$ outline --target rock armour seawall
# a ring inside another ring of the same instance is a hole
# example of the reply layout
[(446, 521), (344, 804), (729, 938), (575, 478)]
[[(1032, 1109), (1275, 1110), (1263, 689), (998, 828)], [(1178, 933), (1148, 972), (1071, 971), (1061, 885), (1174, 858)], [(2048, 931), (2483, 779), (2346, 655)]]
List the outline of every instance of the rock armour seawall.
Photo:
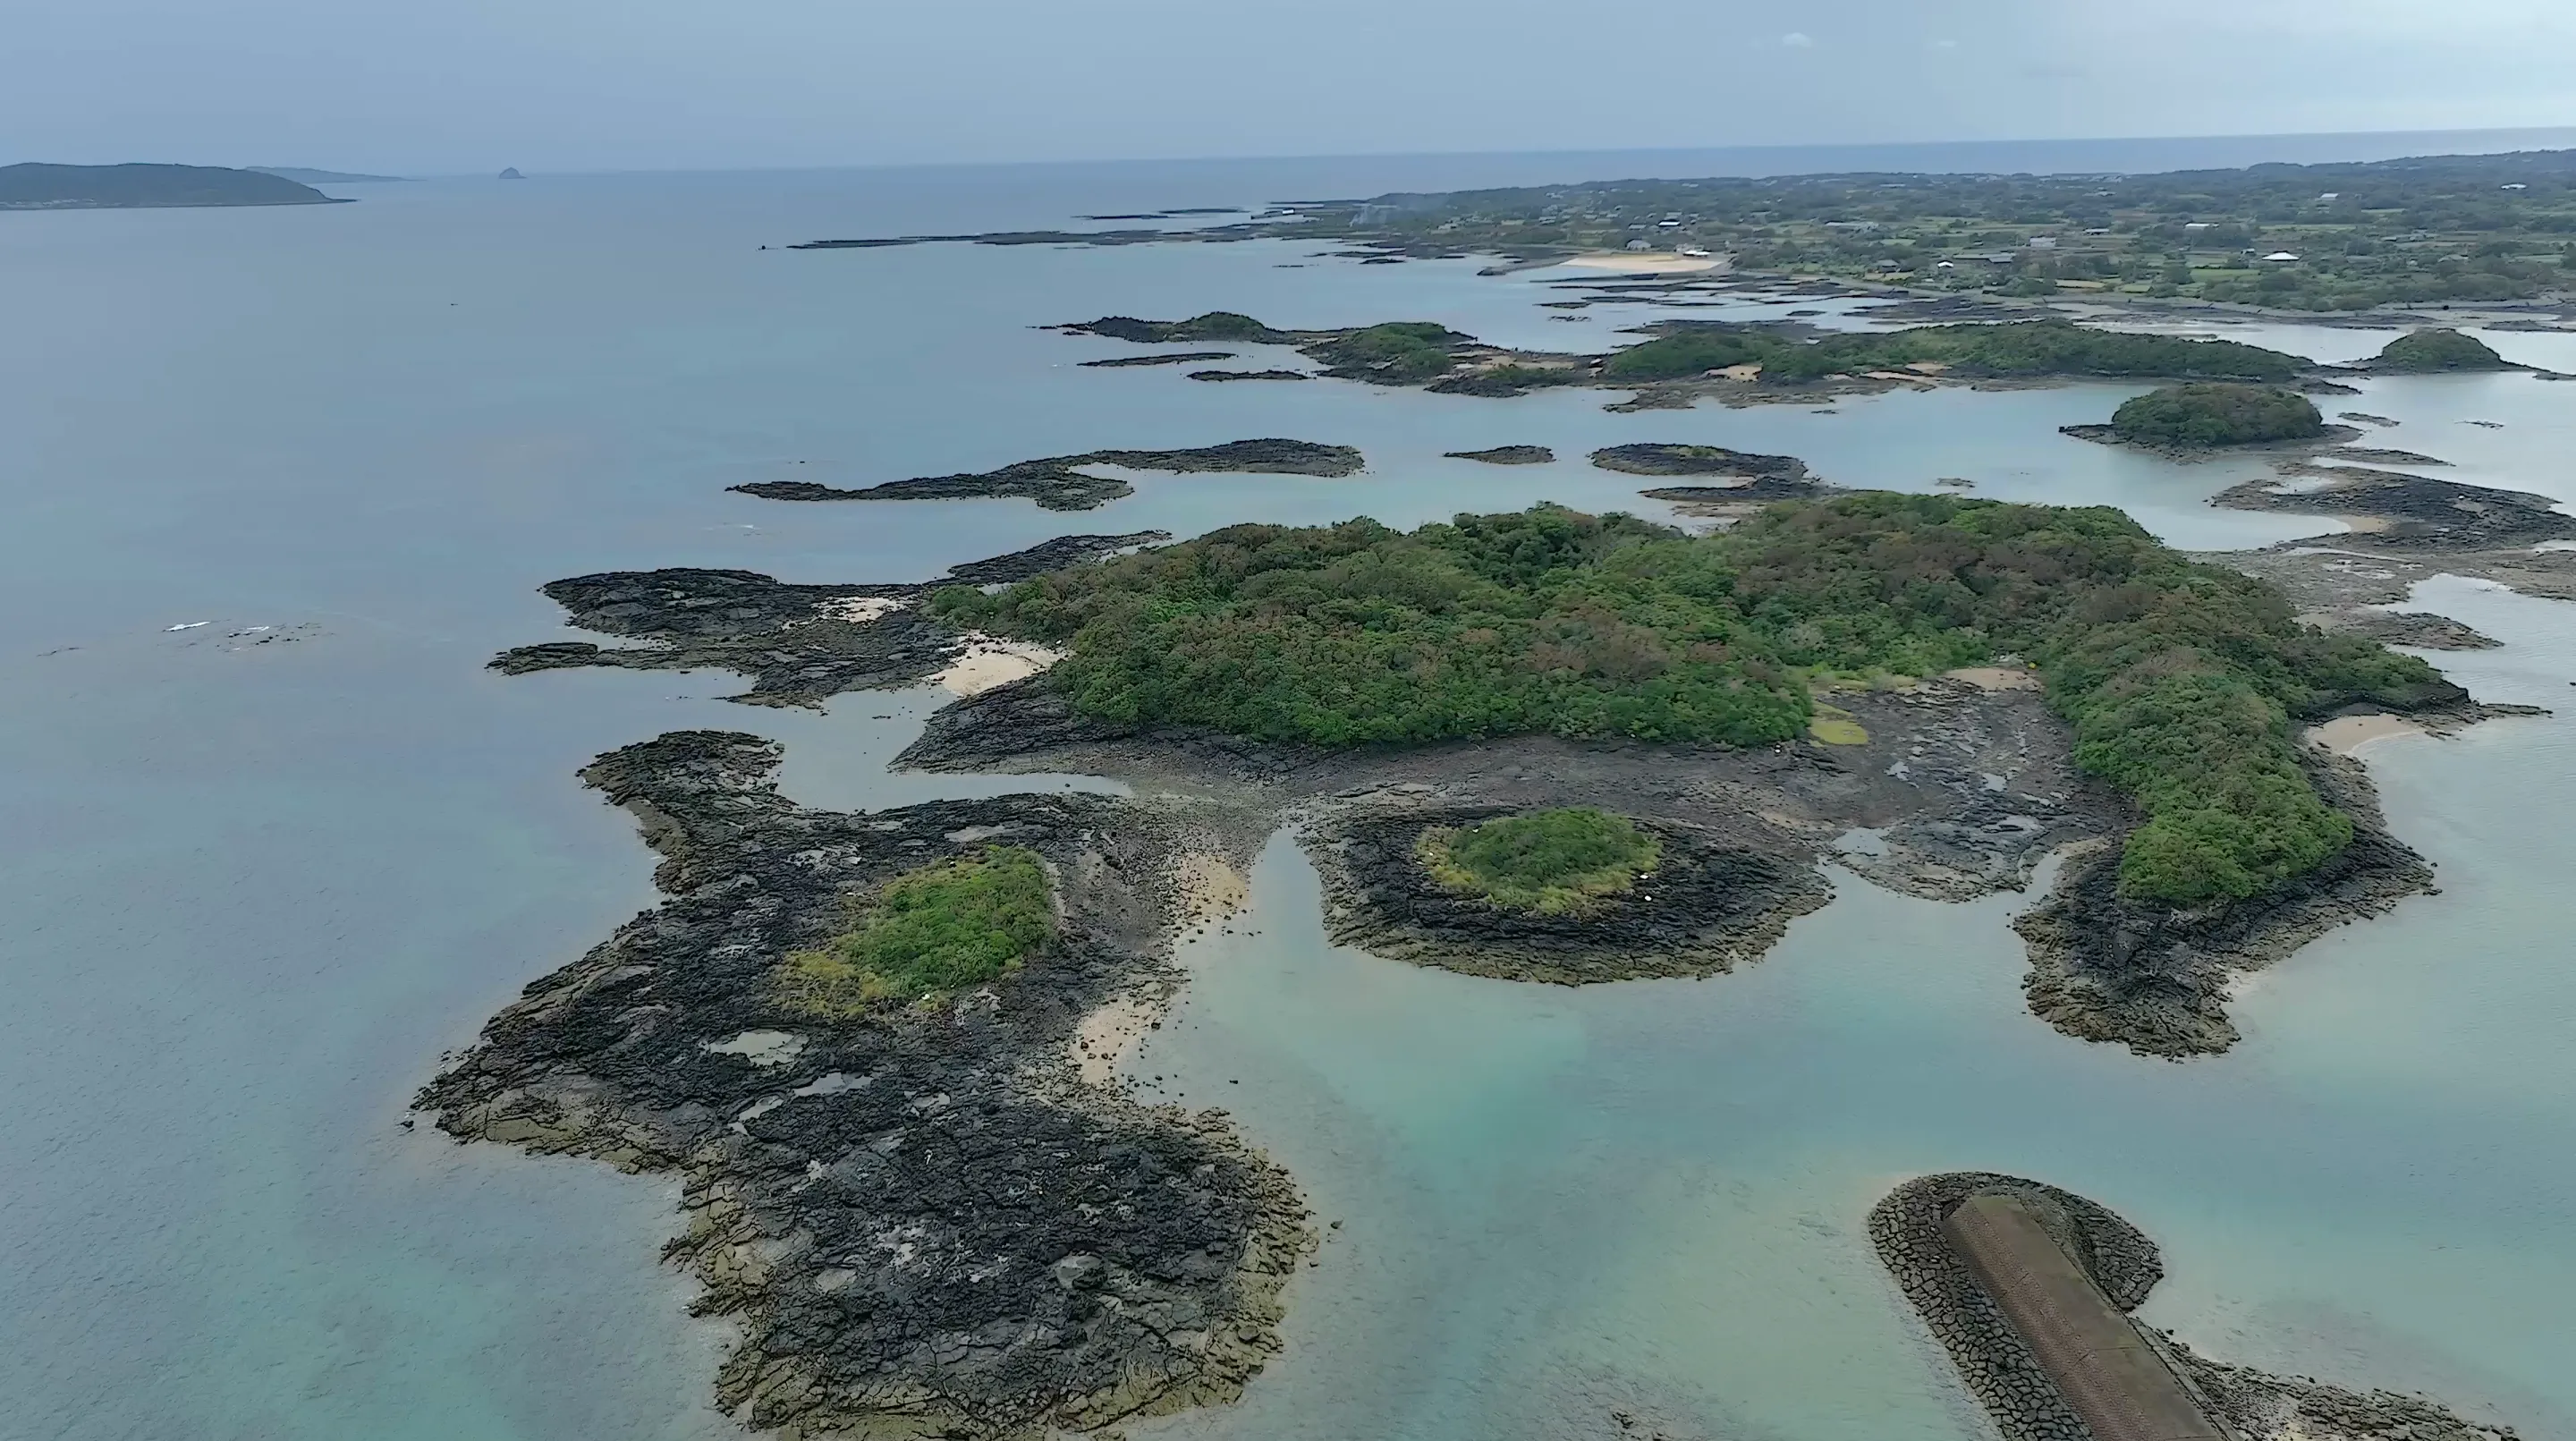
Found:
[[(2204, 1433), (2089, 1427), (2019, 1329), (1945, 1233), (1945, 1223), (1972, 1197), (2003, 1201), (2058, 1250), (2061, 1280), (2081, 1281), (2116, 1313), (2134, 1312), (2164, 1276), (2155, 1242), (2117, 1215), (2084, 1197), (2032, 1180), (1998, 1173), (1959, 1172), (1925, 1176), (1898, 1185), (1871, 1212), (1867, 1226), (1879, 1257), (2005, 1441), (2177, 1441)], [(2173, 1337), (2141, 1326), (2121, 1314), (2106, 1318), (2129, 1328), (2143, 1356), (2152, 1355), (2214, 1436), (2231, 1441), (2520, 1441), (2511, 1426), (2468, 1419), (2429, 1399), (2381, 1390), (2359, 1391), (2207, 1360)]]

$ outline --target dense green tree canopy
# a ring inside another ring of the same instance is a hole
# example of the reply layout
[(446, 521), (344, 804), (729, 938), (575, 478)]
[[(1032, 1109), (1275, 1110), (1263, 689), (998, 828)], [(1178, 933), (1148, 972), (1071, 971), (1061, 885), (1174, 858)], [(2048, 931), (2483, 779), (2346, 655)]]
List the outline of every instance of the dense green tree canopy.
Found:
[(2301, 394), (2274, 387), (2226, 384), (2189, 384), (2163, 388), (2125, 402), (2115, 412), (2110, 426), (2116, 438), (2136, 444), (2194, 449), (2315, 437), (2324, 433), (2324, 420), (2315, 405)]
[(1803, 381), (1831, 374), (1930, 366), (1971, 376), (2010, 378), (2068, 376), (2269, 381), (2289, 379), (2311, 363), (2300, 357), (2235, 342), (2096, 330), (2058, 319), (1989, 324), (1973, 323), (1913, 327), (1891, 331), (1842, 332), (1806, 339), (1759, 327), (1689, 327), (1618, 352), (1605, 363), (1604, 374), (1612, 380), (1656, 381), (1683, 378), (1734, 365), (1759, 364), (1764, 381)]
[(2390, 341), (2371, 363), (2372, 369), (2406, 373), (2507, 369), (2509, 363), (2484, 342), (2455, 330), (2438, 328), (2414, 331)]
[(962, 587), (938, 592), (931, 609), (948, 622), (1070, 646), (1051, 678), (1083, 713), (1119, 722), (1195, 725), (1265, 739), (1343, 746), (1524, 733), (1755, 745), (1792, 741), (1807, 729), (1813, 686), (1837, 678), (1929, 675), (2014, 652), (2038, 664), (2052, 705), (2076, 725), (2080, 763), (2134, 798), (2148, 818), (2130, 840), (2122, 877), (2131, 894), (2185, 904), (2243, 898), (2316, 866), (2348, 843), (2351, 823), (2317, 798), (2298, 760), (2291, 718), (2363, 699), (2402, 705), (2444, 689), (2431, 667), (2368, 641), (2305, 628), (2271, 586), (2170, 552), (2117, 510), (2014, 505), (1941, 496), (1874, 493), (1771, 507), (1727, 532), (1696, 538), (1625, 515), (1594, 517), (1549, 507), (1398, 532), (1364, 519), (1307, 530), (1250, 524), (987, 593)]

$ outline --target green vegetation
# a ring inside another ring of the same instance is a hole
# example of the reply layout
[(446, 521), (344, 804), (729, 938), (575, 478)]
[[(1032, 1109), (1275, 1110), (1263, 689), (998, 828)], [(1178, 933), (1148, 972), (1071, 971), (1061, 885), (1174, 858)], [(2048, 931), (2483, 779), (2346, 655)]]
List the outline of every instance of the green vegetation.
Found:
[(1188, 724), (1259, 738), (1339, 747), (1529, 732), (1760, 745), (1796, 739), (1812, 721), (1811, 681), (1935, 673), (2016, 653), (2037, 664), (2054, 707), (2076, 725), (2080, 762), (2136, 800), (2148, 817), (2127, 845), (2122, 883), (2132, 896), (2190, 904), (2249, 897), (2317, 865), (2347, 844), (2351, 823), (2319, 800), (2300, 766), (2291, 719), (2364, 699), (2402, 706), (2447, 692), (2430, 666), (2367, 641), (2307, 629), (2268, 584), (2170, 552), (2117, 510), (2016, 505), (1943, 496), (1874, 493), (1774, 506), (1722, 533), (1696, 538), (1628, 516), (1593, 517), (1549, 507), (1398, 532), (1364, 519), (1311, 530), (1249, 524), (986, 593), (962, 586), (937, 592), (929, 609), (947, 622), (1068, 646), (1072, 654), (1049, 674), (1082, 713), (1114, 722)]
[(1536, 260), (1645, 242), (1658, 249), (1699, 248), (1734, 257), (1736, 271), (1897, 283), (1917, 288), (2033, 297), (2105, 293), (2251, 303), (2303, 312), (2546, 299), (2576, 288), (2576, 152), (2560, 151), (2122, 176), (1865, 174), (1619, 181), (1300, 204), (1293, 215), (1223, 232), (1352, 244), (1424, 256), (1475, 250)]
[(331, 198), (307, 185), (271, 172), (173, 164), (62, 165), (30, 162), (0, 166), (0, 209), (41, 209), (247, 206), (334, 203)]
[(2275, 381), (2288, 379), (2311, 364), (2303, 358), (2235, 342), (2103, 331), (2055, 319), (2011, 323), (1934, 325), (1884, 332), (1843, 332), (1806, 340), (1765, 328), (1692, 326), (1616, 353), (1604, 365), (1606, 379), (1652, 381), (1695, 376), (1709, 370), (1744, 364), (1760, 365), (1763, 381), (1806, 381), (1829, 375), (1921, 367), (1980, 377), (2080, 376)]
[(989, 847), (980, 853), (923, 867), (890, 880), (858, 908), (852, 928), (815, 950), (792, 953), (781, 966), (776, 980), (782, 1002), (791, 1009), (824, 1017), (853, 1018), (892, 1002), (910, 1001), (986, 983), (1016, 968), (1051, 939), (1054, 927), (1050, 885), (1038, 855), (1024, 847)]
[(2118, 439), (2135, 444), (2189, 448), (2203, 448), (2316, 437), (2324, 433), (2324, 420), (2313, 403), (2298, 393), (2273, 387), (2224, 384), (2187, 384), (2159, 389), (2127, 401), (2116, 410), (2109, 428)]
[(1432, 322), (1387, 322), (1363, 328), (1304, 348), (1304, 353), (1326, 364), (1328, 373), (1383, 384), (1408, 384), (1436, 378), (1452, 370), (1458, 361), (1452, 347), (1469, 339)]
[(1445, 888), (1479, 895), (1497, 907), (1546, 915), (1582, 913), (1607, 896), (1625, 894), (1660, 862), (1661, 841), (1624, 818), (1589, 808), (1559, 808), (1500, 818), (1462, 829), (1441, 828), (1425, 832), (1416, 854), (1434, 881)]
[(2415, 331), (2392, 340), (2370, 364), (2372, 369), (2402, 373), (2424, 373), (2509, 369), (2509, 363), (2482, 341), (2454, 330), (2444, 328)]

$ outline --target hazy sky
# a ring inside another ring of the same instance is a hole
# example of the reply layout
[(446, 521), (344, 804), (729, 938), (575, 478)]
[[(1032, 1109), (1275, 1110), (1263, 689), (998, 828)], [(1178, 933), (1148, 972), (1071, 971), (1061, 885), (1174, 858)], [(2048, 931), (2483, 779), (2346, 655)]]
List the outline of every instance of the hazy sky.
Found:
[(13, 0), (0, 27), (0, 161), (152, 159), (434, 172), (867, 164), (933, 161), (1683, 147), (1838, 142), (2485, 128), (2576, 124), (2576, 0), (1490, 0)]

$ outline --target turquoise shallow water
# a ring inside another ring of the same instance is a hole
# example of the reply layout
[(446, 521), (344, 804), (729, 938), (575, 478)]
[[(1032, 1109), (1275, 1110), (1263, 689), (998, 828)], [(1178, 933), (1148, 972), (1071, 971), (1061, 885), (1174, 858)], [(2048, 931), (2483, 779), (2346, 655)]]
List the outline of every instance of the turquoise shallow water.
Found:
[[(1904, 486), (1961, 474), (1992, 496), (2122, 504), (2183, 545), (2257, 544), (2307, 527), (2199, 504), (2248, 470), (2172, 465), (2060, 438), (2128, 389), (1893, 396), (1834, 407), (1608, 415), (1595, 395), (1484, 402), (1326, 384), (1220, 387), (1072, 363), (1113, 348), (1031, 328), (1097, 314), (1243, 309), (1292, 325), (1424, 315), (1497, 337), (1592, 329), (1540, 320), (1543, 288), (1456, 265), (1336, 266), (1272, 246), (787, 253), (757, 247), (821, 235), (1051, 223), (1078, 211), (1262, 197), (1251, 179), (1172, 173), (692, 177), (398, 187), (327, 210), (13, 215), (0, 228), (0, 496), (1, 653), (0, 950), (12, 986), (0, 1033), (0, 1438), (690, 1438), (730, 1433), (705, 1400), (721, 1334), (684, 1320), (685, 1287), (651, 1259), (673, 1222), (666, 1186), (404, 1132), (410, 1091), (500, 1003), (650, 901), (648, 855), (571, 774), (591, 754), (677, 726), (734, 726), (785, 740), (790, 791), (831, 806), (1074, 782), (885, 775), (935, 695), (849, 696), (812, 715), (726, 706), (729, 676), (483, 672), (493, 650), (564, 633), (538, 582), (606, 567), (736, 564), (800, 579), (906, 579), (1063, 532), (1374, 516), (1398, 524), (1545, 499), (1653, 508), (1579, 455), (1621, 440), (1696, 440), (1803, 455), (1833, 480)], [(2176, 1263), (2157, 1315), (2220, 1351), (2490, 1401), (2538, 1436), (2576, 1429), (2567, 1381), (2571, 1076), (2560, 1049), (2570, 733), (2554, 719), (2374, 750), (2402, 830), (2445, 865), (2446, 894), (2314, 947), (2252, 988), (2235, 1056), (2180, 1068), (2069, 1044), (2019, 1015), (2008, 898), (1959, 908), (1897, 900), (1852, 880), (1764, 966), (1719, 982), (1536, 992), (1408, 969), (1321, 945), (1308, 874), (1285, 847), (1263, 863), (1256, 937), (1207, 948), (1183, 1015), (1144, 1061), (1194, 1104), (1228, 1104), (1343, 1224), (1295, 1294), (1291, 1352), (1239, 1408), (1172, 1424), (1229, 1437), (1572, 1435), (1631, 1402), (1713, 1435), (1969, 1434), (1954, 1392), (1854, 1243), (1857, 1216), (1892, 1177), (1957, 1164), (2020, 1168), (2097, 1195), (2158, 1233)], [(1076, 517), (1006, 502), (794, 507), (723, 493), (729, 483), (790, 475), (855, 482), (1111, 445), (1190, 445), (1264, 433), (1360, 444), (1371, 468), (1352, 480), (1146, 477), (1134, 498)], [(2402, 419), (2390, 442), (2451, 457), (2465, 475), (2569, 497), (2566, 387), (2497, 377), (2373, 382), (2351, 405)], [(2557, 701), (2576, 672), (2576, 610), (2441, 584), (2429, 599), (2512, 643), (2445, 663), (2483, 694)], [(1499, 471), (1438, 453), (1517, 441), (1555, 445), (1560, 465)]]

